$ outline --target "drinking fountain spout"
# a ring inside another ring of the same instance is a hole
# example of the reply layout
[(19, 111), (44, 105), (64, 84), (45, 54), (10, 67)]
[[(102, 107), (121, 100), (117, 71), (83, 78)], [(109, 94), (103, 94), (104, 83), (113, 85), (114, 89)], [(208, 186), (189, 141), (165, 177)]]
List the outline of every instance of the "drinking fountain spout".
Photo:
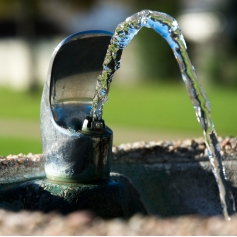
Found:
[(55, 50), (51, 59), (46, 82), (44, 87), (41, 104), (41, 132), (46, 175), (48, 179), (56, 181), (85, 183), (91, 182), (109, 177), (112, 149), (112, 139), (113, 135), (112, 130), (105, 125), (103, 120), (97, 121), (92, 121), (90, 114), (92, 103), (96, 88), (97, 79), (102, 70), (102, 66), (108, 45), (113, 34), (105, 31), (88, 31), (71, 35), (62, 41)]
[(96, 90), (97, 80), (103, 68), (103, 63), (110, 40), (113, 34), (105, 31), (88, 31), (71, 35), (61, 42), (55, 50), (52, 57), (42, 96), (41, 105), (41, 131), (45, 172), (47, 179), (31, 182), (30, 187), (43, 187), (43, 191), (47, 199), (42, 198), (40, 204), (34, 204), (33, 207), (45, 211), (57, 210), (63, 213), (68, 213), (75, 210), (88, 209), (103, 217), (128, 217), (133, 215), (138, 212), (145, 214), (147, 213), (141, 201), (138, 193), (128, 178), (120, 174), (110, 173), (111, 160), (112, 154), (112, 143), (113, 133), (111, 129), (107, 127), (102, 119), (97, 120), (91, 117), (92, 103)]

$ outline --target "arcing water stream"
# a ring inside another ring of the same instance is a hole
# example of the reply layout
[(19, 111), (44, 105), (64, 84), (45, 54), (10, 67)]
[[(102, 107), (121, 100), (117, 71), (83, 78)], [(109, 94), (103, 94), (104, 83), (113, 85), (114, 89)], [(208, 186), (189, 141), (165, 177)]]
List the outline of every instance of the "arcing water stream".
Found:
[(148, 10), (144, 10), (133, 15), (117, 26), (107, 51), (103, 66), (103, 70), (97, 81), (96, 93), (93, 100), (92, 109), (91, 113), (94, 121), (100, 121), (102, 118), (103, 105), (107, 102), (109, 88), (115, 71), (119, 69), (120, 65), (120, 58), (122, 50), (126, 47), (143, 26), (154, 29), (158, 33), (167, 41), (170, 46), (179, 65), (182, 77), (185, 84), (194, 107), (197, 118), (203, 130), (209, 157), (213, 172), (215, 176), (219, 190), (221, 204), (223, 209), (223, 213), (226, 219), (230, 221), (230, 216), (235, 210), (234, 202), (232, 194), (227, 185), (225, 171), (223, 166), (216, 134), (212, 120), (210, 110), (210, 103), (196, 75), (195, 70), (188, 57), (186, 43), (176, 20), (167, 14)]

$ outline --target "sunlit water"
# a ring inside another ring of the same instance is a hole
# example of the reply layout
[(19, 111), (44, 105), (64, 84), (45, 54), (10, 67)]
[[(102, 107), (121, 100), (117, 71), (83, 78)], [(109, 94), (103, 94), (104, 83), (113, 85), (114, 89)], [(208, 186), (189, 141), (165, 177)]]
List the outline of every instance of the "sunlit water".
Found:
[(109, 45), (103, 65), (103, 70), (97, 81), (96, 93), (93, 101), (91, 115), (95, 121), (102, 119), (103, 106), (108, 99), (108, 92), (115, 71), (119, 69), (120, 65), (120, 58), (122, 50), (126, 47), (142, 27), (152, 28), (164, 38), (168, 43), (172, 50), (180, 68), (182, 77), (194, 107), (197, 118), (203, 130), (209, 157), (213, 172), (215, 176), (219, 190), (221, 204), (223, 209), (223, 213), (226, 219), (230, 221), (230, 216), (235, 210), (234, 202), (232, 194), (227, 185), (225, 171), (222, 163), (222, 159), (220, 153), (220, 149), (210, 112), (210, 103), (198, 79), (192, 64), (187, 53), (186, 43), (176, 20), (167, 14), (148, 10), (144, 10), (133, 15), (117, 26), (117, 27)]

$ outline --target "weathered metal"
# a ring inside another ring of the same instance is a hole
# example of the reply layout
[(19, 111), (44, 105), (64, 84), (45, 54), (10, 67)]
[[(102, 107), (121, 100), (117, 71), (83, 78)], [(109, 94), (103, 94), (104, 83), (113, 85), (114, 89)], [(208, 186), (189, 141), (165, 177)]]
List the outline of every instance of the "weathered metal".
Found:
[(112, 33), (104, 31), (90, 31), (75, 34), (68, 37), (60, 43), (54, 52), (50, 64), (47, 79), (44, 87), (41, 104), (41, 129), (43, 149), (43, 154), (45, 162), (45, 170), (47, 178), (57, 181), (86, 183), (105, 178), (109, 178), (112, 143), (112, 132), (108, 127), (104, 126), (97, 129), (82, 129), (83, 124), (90, 114), (91, 105), (95, 90), (97, 79), (102, 69), (102, 65)]
[(41, 211), (45, 213), (52, 211), (56, 211), (63, 214), (67, 214), (77, 210), (90, 210), (96, 215), (105, 218), (111, 218), (120, 217), (125, 218), (133, 216), (136, 213), (147, 214), (143, 204), (138, 193), (134, 187), (130, 182), (129, 179), (122, 175), (113, 173), (110, 179), (99, 181), (92, 184), (66, 183), (58, 183), (54, 181), (53, 182), (46, 179), (41, 179), (20, 183), (2, 185), (0, 188), (0, 208), (13, 211), (27, 210), (34, 211)]

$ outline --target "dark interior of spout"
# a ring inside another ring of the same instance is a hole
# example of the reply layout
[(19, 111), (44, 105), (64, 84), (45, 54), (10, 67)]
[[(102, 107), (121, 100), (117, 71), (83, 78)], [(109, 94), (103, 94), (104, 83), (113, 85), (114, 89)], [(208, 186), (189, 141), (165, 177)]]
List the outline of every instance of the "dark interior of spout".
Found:
[(69, 129), (78, 130), (82, 129), (82, 125), (85, 118), (90, 115), (92, 103), (96, 88), (97, 79), (102, 70), (102, 66), (111, 37), (112, 34), (94, 31), (83, 34), (79, 33), (69, 37), (70, 39), (60, 47), (54, 59), (52, 67), (50, 89), (50, 98), (51, 108), (55, 122), (60, 126)]

